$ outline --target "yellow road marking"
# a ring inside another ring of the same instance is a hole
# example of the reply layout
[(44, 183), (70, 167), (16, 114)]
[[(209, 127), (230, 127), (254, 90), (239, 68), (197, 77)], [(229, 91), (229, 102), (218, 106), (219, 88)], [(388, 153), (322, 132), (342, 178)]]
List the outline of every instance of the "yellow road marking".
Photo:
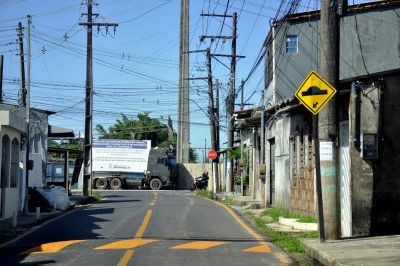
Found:
[(236, 213), (233, 212), (230, 208), (223, 204), (215, 201), (209, 200), (223, 207), (237, 222), (241, 225), (243, 229), (253, 236), (256, 240), (258, 240), (260, 244), (267, 244), (259, 234), (258, 234), (246, 224), (238, 217)]
[(160, 240), (152, 239), (143, 239), (137, 238), (139, 239), (135, 239), (123, 240), (114, 242), (101, 246), (95, 248), (95, 250), (115, 249), (130, 249), (154, 242), (156, 242)]
[[(257, 240), (258, 240), (261, 245), (265, 245), (269, 247), (267, 243), (263, 240), (263, 238), (252, 229), (239, 218), (237, 214), (233, 212), (230, 208), (223, 204), (219, 202), (208, 199), (206, 199), (213, 202), (219, 205), (225, 209), (242, 227), (244, 229), (250, 234)], [(283, 265), (287, 265), (291, 263), (290, 259), (289, 259), (280, 252), (275, 252), (274, 254), (277, 258)]]
[(149, 222), (150, 218), (152, 214), (152, 210), (150, 210), (152, 209), (148, 210), (142, 223), (135, 236), (135, 238), (141, 238), (143, 235), (146, 229)]
[(254, 247), (243, 250), (243, 251), (247, 252), (260, 253), (271, 253), (271, 250), (269, 246), (267, 245), (261, 245)]
[(192, 249), (199, 250), (206, 249), (224, 244), (227, 242), (209, 241), (196, 241), (194, 242), (188, 243), (172, 247), (169, 249)]
[(40, 245), (22, 252), (21, 254), (25, 254), (24, 255), (28, 254), (47, 253), (54, 253), (59, 251), (65, 248), (70, 245), (74, 244), (75, 243), (86, 241), (87, 240), (71, 240), (69, 241), (62, 241), (49, 243), (43, 244)]
[(293, 262), (288, 258), (287, 259), (287, 255), (286, 257), (285, 254), (281, 252), (275, 252), (274, 254), (279, 261), (285, 265), (289, 265)]
[(121, 259), (119, 263), (118, 262), (117, 266), (123, 266), (127, 265), (132, 256), (134, 252), (133, 250), (127, 250), (124, 255)]

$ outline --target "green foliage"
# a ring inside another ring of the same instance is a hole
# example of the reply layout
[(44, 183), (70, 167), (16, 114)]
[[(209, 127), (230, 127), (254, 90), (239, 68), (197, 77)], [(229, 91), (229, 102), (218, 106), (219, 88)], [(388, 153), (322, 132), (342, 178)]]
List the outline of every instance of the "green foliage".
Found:
[(222, 201), (224, 204), (229, 205), (229, 206), (234, 204), (234, 200), (233, 197), (226, 196)]
[(277, 208), (268, 208), (261, 214), (265, 216), (270, 216), (274, 221), (278, 221), (280, 216), (281, 217), (291, 218), (290, 215), (289, 211), (285, 210), (287, 209)]
[[(78, 139), (71, 139), (73, 140), (61, 141), (48, 140), (48, 147), (56, 148), (60, 148), (76, 150), (83, 150), (83, 143)], [(54, 153), (50, 153), (49, 156), (49, 158), (63, 158), (63, 155)], [(70, 159), (75, 159), (77, 156), (78, 155), (74, 153), (70, 153), (69, 156)]]
[[(110, 126), (107, 131), (102, 125), (96, 125), (96, 129), (99, 134), (99, 139), (126, 139), (147, 140), (151, 140), (152, 147), (158, 147), (162, 148), (168, 146), (168, 126), (162, 123), (157, 119), (150, 117), (148, 112), (144, 112), (137, 115), (136, 119), (129, 119), (125, 114), (121, 114), (122, 118), (121, 119), (117, 119), (115, 124), (112, 126)], [(176, 136), (174, 136), (174, 140), (176, 141)]]
[[(121, 119), (117, 119), (115, 124), (107, 129), (105, 129), (103, 125), (96, 125), (96, 129), (99, 134), (99, 139), (124, 139), (147, 140), (151, 140), (152, 147), (167, 148), (169, 145), (169, 137), (172, 138), (172, 145), (176, 148), (177, 135), (173, 132), (172, 121), (169, 121), (168, 124), (161, 123), (159, 119), (149, 117), (149, 112), (144, 112), (137, 115), (136, 119), (129, 119), (125, 114), (121, 113)], [(189, 154), (189, 162), (197, 162), (198, 154), (190, 147)], [(169, 135), (169, 127), (173, 134), (170, 136)]]
[(86, 198), (82, 201), (79, 203), (82, 205), (88, 204), (101, 200), (103, 198), (100, 192), (96, 191), (94, 192), (93, 192), (92, 196), (90, 196)]
[(209, 199), (213, 199), (214, 197), (214, 195), (212, 191), (202, 190), (196, 190), (196, 196), (204, 197)]
[(240, 147), (233, 147), (235, 148), (228, 149), (228, 159), (231, 160), (237, 160), (241, 158), (241, 151)]
[[(308, 238), (318, 238), (318, 232), (306, 232), (287, 234), (287, 233), (275, 231), (271, 228), (268, 225), (262, 217), (259, 217), (250, 212), (247, 212), (243, 214), (250, 219), (256, 226), (257, 230), (268, 236), (272, 238), (271, 241), (279, 247), (290, 253), (305, 253), (305, 251), (302, 242), (301, 244), (301, 239)], [(277, 211), (270, 214), (277, 215), (279, 211)]]
[(235, 180), (235, 184), (237, 185), (241, 185), (241, 181), (243, 180), (243, 184), (244, 186), (249, 185), (249, 176), (247, 175), (243, 176), (241, 176)]
[(190, 148), (189, 151), (189, 162), (192, 163), (196, 163), (198, 159), (198, 155), (194, 149)]

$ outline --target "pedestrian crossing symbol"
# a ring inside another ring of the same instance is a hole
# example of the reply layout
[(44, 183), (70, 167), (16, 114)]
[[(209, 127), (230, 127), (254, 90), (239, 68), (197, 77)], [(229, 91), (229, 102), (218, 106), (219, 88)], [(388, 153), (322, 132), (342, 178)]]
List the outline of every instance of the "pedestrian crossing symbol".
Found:
[(301, 85), (295, 93), (295, 97), (310, 111), (315, 115), (317, 115), (325, 104), (329, 102), (329, 100), (336, 94), (336, 89), (331, 85), (317, 73), (312, 70), (304, 80)]

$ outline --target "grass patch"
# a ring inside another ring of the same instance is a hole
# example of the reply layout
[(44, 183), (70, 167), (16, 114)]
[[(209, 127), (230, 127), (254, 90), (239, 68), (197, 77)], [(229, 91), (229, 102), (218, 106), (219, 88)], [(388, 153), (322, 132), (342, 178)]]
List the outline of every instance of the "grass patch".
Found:
[(291, 214), (288, 210), (279, 208), (268, 208), (261, 214), (264, 216), (268, 216), (272, 217), (274, 222), (278, 221), (279, 219), (279, 217), (291, 218), (298, 219), (299, 222), (308, 223), (316, 223), (317, 221), (314, 217), (310, 216), (302, 216), (294, 214)]
[(214, 193), (212, 191), (202, 190), (196, 190), (196, 196), (204, 197), (209, 199), (213, 199), (214, 197)]
[(82, 201), (79, 203), (82, 205), (88, 204), (101, 200), (103, 198), (100, 192), (96, 191), (92, 194), (93, 195), (86, 198)]
[(234, 204), (234, 200), (233, 197), (226, 196), (222, 201), (224, 204), (229, 205), (229, 206)]
[[(265, 220), (261, 217), (259, 217), (254, 214), (250, 212), (244, 212), (243, 214), (256, 226), (257, 230), (265, 235), (272, 240), (269, 240), (275, 244), (289, 253), (295, 254), (306, 254), (301, 240), (305, 238), (315, 238), (319, 237), (318, 232), (310, 232), (292, 233), (290, 234), (282, 232), (275, 231), (269, 227)], [(262, 214), (267, 216), (266, 212), (274, 219), (278, 219), (279, 216), (284, 216), (285, 211), (280, 209), (272, 208), (267, 210)]]

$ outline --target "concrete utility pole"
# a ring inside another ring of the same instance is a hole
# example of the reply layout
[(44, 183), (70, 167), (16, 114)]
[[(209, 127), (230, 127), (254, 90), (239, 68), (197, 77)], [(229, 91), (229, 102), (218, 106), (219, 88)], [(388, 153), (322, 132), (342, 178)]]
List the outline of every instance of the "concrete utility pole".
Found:
[(93, 52), (92, 39), (92, 27), (95, 26), (99, 27), (103, 26), (107, 28), (106, 32), (108, 32), (108, 27), (114, 27), (114, 32), (117, 25), (119, 24), (115, 23), (101, 23), (93, 22), (92, 17), (93, 15), (97, 17), (99, 14), (92, 14), (92, 7), (93, 3), (92, 0), (87, 0), (88, 13), (82, 15), (87, 15), (87, 22), (78, 24), (87, 27), (87, 52), (86, 87), (85, 110), (85, 132), (84, 155), (84, 169), (83, 192), (83, 196), (88, 196), (92, 186), (91, 177), (91, 168), (92, 164), (91, 162), (92, 142), (93, 136), (92, 132), (93, 106), (93, 61), (92, 56)]
[[(211, 55), (210, 48), (207, 48), (206, 52), (207, 60), (207, 66), (208, 78), (207, 76), (208, 83), (209, 105), (209, 113), (208, 111), (210, 121), (211, 137), (211, 145), (213, 150), (219, 153), (217, 145), (217, 133), (215, 111), (214, 102), (213, 87), (211, 61)], [(214, 182), (213, 191), (215, 194), (217, 191), (217, 187), (219, 174), (218, 167), (218, 155), (217, 158), (212, 161), (213, 169), (213, 178)]]
[(29, 160), (30, 142), (30, 83), (31, 61), (31, 53), (30, 38), (31, 16), (28, 15), (27, 18), (28, 29), (27, 30), (27, 72), (26, 95), (26, 143), (25, 166), (24, 164), (25, 170), (25, 197), (24, 213), (28, 213), (29, 192), (28, 187), (29, 189), (29, 171), (28, 164)]
[[(219, 94), (220, 86), (218, 78), (216, 81), (216, 99), (215, 104), (216, 102), (215, 111), (215, 115), (216, 133), (216, 151), (219, 152), (220, 150), (220, 126), (219, 119), (220, 115), (219, 100)], [(219, 162), (219, 157), (218, 155), (217, 162), (218, 164)]]
[[(322, 188), (322, 197), (324, 209), (325, 230), (327, 239), (338, 239), (340, 228), (339, 194), (338, 177), (339, 173), (337, 155), (338, 157), (337, 140), (338, 136), (337, 125), (336, 96), (334, 96), (319, 113), (318, 129), (319, 141), (325, 145), (332, 147), (332, 155), (330, 160), (326, 160), (320, 161)], [(338, 90), (339, 60), (339, 27), (338, 0), (323, 0), (321, 8), (320, 33), (321, 42), (320, 43), (320, 74), (334, 87)]]
[[(230, 85), (229, 95), (227, 103), (228, 117), (228, 139), (227, 137), (228, 145), (228, 150), (231, 150), (233, 148), (234, 136), (234, 120), (233, 118), (235, 102), (235, 85), (236, 63), (236, 43), (237, 35), (236, 31), (237, 17), (237, 13), (235, 12), (233, 13), (232, 40), (232, 44), (231, 55), (232, 53), (231, 62)], [(233, 171), (233, 159), (230, 159), (230, 166), (229, 177), (227, 181), (227, 192), (232, 192), (234, 184)]]
[(20, 105), (25, 106), (26, 106), (26, 98), (25, 79), (25, 69), (24, 64), (25, 66), (24, 55), (23, 43), (22, 24), (20, 23), (18, 23), (18, 29), (17, 27), (18, 35), (18, 40), (20, 56), (20, 76), (21, 80), (20, 87)]
[(3, 77), (3, 67), (4, 59), (4, 55), (0, 55), (0, 103), (4, 102), (3, 101), (2, 97), (2, 93)]
[(178, 123), (177, 154), (177, 163), (189, 163), (189, 153), (190, 131), (189, 99), (190, 95), (189, 94), (189, 54), (185, 52), (189, 51), (189, 0), (181, 0), (180, 30), (180, 41), (179, 64), (179, 80), (178, 119)]

